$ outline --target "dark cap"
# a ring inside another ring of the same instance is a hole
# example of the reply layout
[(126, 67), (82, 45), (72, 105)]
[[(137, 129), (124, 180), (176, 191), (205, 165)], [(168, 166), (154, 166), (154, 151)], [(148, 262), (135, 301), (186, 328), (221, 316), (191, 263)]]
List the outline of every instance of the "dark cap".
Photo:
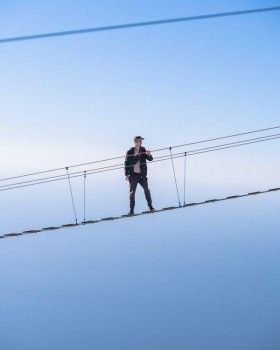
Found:
[(143, 137), (139, 136), (135, 136), (134, 138), (134, 142), (135, 141), (140, 139), (141, 140), (145, 139)]

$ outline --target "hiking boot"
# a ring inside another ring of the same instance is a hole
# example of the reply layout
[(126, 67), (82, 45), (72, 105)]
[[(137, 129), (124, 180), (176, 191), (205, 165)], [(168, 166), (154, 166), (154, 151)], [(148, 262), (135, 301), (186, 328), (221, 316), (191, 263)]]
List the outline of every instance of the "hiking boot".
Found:
[(155, 211), (155, 210), (152, 205), (150, 206), (149, 207), (150, 211)]

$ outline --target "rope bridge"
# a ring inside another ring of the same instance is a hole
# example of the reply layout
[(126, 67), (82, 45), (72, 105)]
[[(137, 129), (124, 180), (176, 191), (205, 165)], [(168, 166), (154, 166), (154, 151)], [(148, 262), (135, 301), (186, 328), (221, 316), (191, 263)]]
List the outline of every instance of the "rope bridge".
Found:
[(212, 203), (240, 198), (245, 197), (254, 196), (266, 193), (270, 193), (280, 191), (280, 187), (270, 189), (261, 191), (250, 192), (250, 193), (239, 195), (233, 195), (222, 198), (217, 198), (205, 200), (206, 201), (188, 203), (183, 205), (166, 207), (158, 210), (152, 211), (146, 211), (132, 215), (124, 215), (113, 217), (105, 217), (97, 220), (93, 220), (83, 221), (80, 223), (76, 223), (64, 224), (60, 226), (54, 226), (46, 227), (39, 229), (33, 229), (15, 233), (8, 233), (0, 235), (0, 239), (6, 238), (39, 233), (39, 232), (52, 231), (65, 228), (76, 227), (81, 225), (94, 224), (103, 222), (123, 219), (128, 218), (132, 218), (136, 216), (139, 216), (147, 214), (153, 214), (183, 208), (185, 208)]
[[(16, 233), (9, 233), (0, 235), (0, 238), (20, 236), (24, 234), (35, 233), (43, 231), (75, 226), (83, 224), (93, 223), (124, 218), (128, 215), (116, 217), (103, 218), (99, 220), (87, 220), (86, 215), (86, 180), (88, 176), (96, 174), (118, 170), (124, 170), (124, 162), (125, 156), (118, 156), (116, 157), (103, 159), (85, 163), (76, 164), (64, 167), (52, 169), (4, 178), (0, 179), (0, 192), (18, 189), (53, 182), (65, 180), (68, 182), (70, 196), (74, 219), (74, 223), (66, 224), (59, 226), (46, 227), (41, 229), (29, 230)], [(191, 142), (152, 150), (153, 153), (168, 152), (167, 154), (156, 156), (150, 164), (167, 161), (171, 164), (178, 206), (174, 206), (160, 209), (154, 211), (155, 213), (167, 210), (196, 205), (209, 203), (252, 195), (271, 192), (280, 190), (278, 188), (274, 188), (263, 191), (258, 191), (249, 193), (242, 195), (236, 195), (219, 199), (210, 199), (202, 202), (194, 203), (186, 203), (186, 176), (187, 178), (186, 166), (189, 157), (243, 146), (280, 139), (280, 133), (274, 133), (256, 137), (244, 138), (244, 135), (267, 132), (273, 130), (280, 129), (280, 125), (277, 126), (218, 137)], [(81, 177), (83, 181), (83, 220), (78, 222), (76, 206), (72, 188), (71, 179)], [(183, 201), (181, 201), (178, 185), (174, 159), (183, 158), (184, 162)], [(239, 140), (221, 143), (221, 140), (237, 138), (238, 136)], [(211, 143), (213, 144), (203, 147), (196, 146), (205, 143)], [(74, 168), (81, 168), (81, 170), (75, 171), (68, 171)], [(64, 172), (55, 176), (50, 174), (63, 171)], [(107, 165), (104, 164), (113, 161), (115, 164)], [(143, 215), (149, 212), (144, 212), (136, 215)], [(173, 150), (178, 148), (179, 152)], [(122, 163), (118, 162), (122, 159)], [(95, 166), (92, 168), (88, 166)]]

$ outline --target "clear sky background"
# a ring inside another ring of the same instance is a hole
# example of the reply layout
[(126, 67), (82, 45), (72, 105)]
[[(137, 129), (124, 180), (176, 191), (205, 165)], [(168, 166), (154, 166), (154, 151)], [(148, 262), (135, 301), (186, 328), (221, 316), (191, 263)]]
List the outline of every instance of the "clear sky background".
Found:
[[(279, 56), (280, 12), (274, 12), (108, 32), (0, 45), (1, 79), (0, 83), (2, 124), (0, 130), (2, 177), (94, 160), (124, 154), (131, 145), (133, 136), (139, 134), (145, 137), (145, 147), (153, 149), (226, 134), (272, 126), (279, 124), (280, 61)], [(156, 1), (27, 1), (3, 1), (1, 5), (1, 37), (90, 27), (95, 26), (271, 6), (278, 5), (276, 1)], [(216, 195), (277, 185), (279, 177), (278, 152), (278, 140), (266, 143), (194, 157), (188, 163), (188, 200), (194, 200)], [(10, 211), (21, 213), (27, 226), (31, 216), (46, 223), (67, 218), (61, 218), (64, 212), (72, 216), (67, 183), (60, 183), (2, 193), (2, 204), (8, 227), (15, 223)], [(123, 212), (127, 206), (127, 185), (123, 179), (123, 171), (88, 178), (89, 215), (112, 214), (112, 210)], [(150, 179), (156, 206), (177, 203), (170, 162), (150, 166)], [(73, 181), (76, 200), (81, 200), (81, 179)], [(182, 159), (176, 162), (181, 192), (182, 186)], [(54, 213), (50, 200), (57, 204), (58, 210)], [(16, 224), (23, 225), (19, 218)]]
[[(131, 143), (132, 137), (136, 134), (145, 135), (147, 147), (152, 149), (202, 138), (273, 125), (279, 122), (279, 89), (280, 81), (279, 40), (280, 28), (279, 13), (275, 12), (151, 27), (1, 45), (0, 53), (1, 80), (0, 84), (2, 125), (1, 130), (1, 163), (5, 165), (1, 172), (12, 174), (35, 168), (47, 168), (114, 155), (123, 154)], [(139, 21), (219, 12), (277, 5), (277, 1), (125, 1), (50, 1), (46, 2), (40, 1), (1, 1), (1, 37)]]
[(180, 350), (189, 348), (193, 350), (278, 350), (280, 346), (279, 327), (280, 320), (279, 299), (279, 192), (270, 194), (195, 207), (112, 222), (108, 222), (63, 230), (1, 240), (0, 249), (1, 322), (0, 335), (1, 347), (6, 350), (60, 349), (141, 350)]
[[(279, 268), (279, 193), (266, 195), (152, 216), (1, 241), (1, 321), (0, 344), (5, 350), (27, 349), (137, 349), (248, 350), (279, 349), (279, 317), (277, 272)], [(280, 12), (275, 12), (58, 38), (14, 43), (0, 45), (1, 178), (24, 173), (125, 154), (136, 134), (144, 135), (146, 148), (154, 149), (201, 139), (278, 125), (280, 104)], [(3, 0), (0, 5), (0, 38), (6, 37), (124, 23), (273, 6), (279, 5), (278, 1), (124, 1), (12, 1)], [(279, 186), (279, 140), (193, 157), (187, 162), (187, 202), (264, 189)], [(0, 193), (1, 233), (74, 222), (68, 185), (65, 181)], [(128, 189), (122, 170), (87, 178), (87, 219), (122, 214), (128, 210)], [(155, 208), (178, 204), (170, 161), (150, 165), (148, 176)], [(82, 178), (72, 181), (78, 219), (83, 220)], [(181, 158), (175, 162), (181, 199), (183, 191), (183, 162)], [(143, 193), (138, 189), (136, 211), (146, 209)]]

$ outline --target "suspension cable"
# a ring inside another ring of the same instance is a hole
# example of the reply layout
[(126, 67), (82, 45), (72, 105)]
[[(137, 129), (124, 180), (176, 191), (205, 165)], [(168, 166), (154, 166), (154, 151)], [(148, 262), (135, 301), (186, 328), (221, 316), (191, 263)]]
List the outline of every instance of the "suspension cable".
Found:
[(186, 199), (185, 201), (186, 197), (186, 164), (187, 152), (185, 152), (184, 155), (184, 206), (186, 203)]
[(173, 173), (175, 184), (177, 194), (178, 202), (179, 206), (181, 206), (180, 198), (179, 193), (177, 181), (176, 176), (174, 163), (173, 159), (172, 150), (171, 152), (172, 147), (169, 147), (170, 155), (173, 171)]
[(257, 8), (252, 9), (217, 13), (213, 13), (209, 14), (181, 17), (139, 22), (118, 24), (116, 25), (109, 25), (98, 27), (85, 28), (62, 31), (42, 33), (29, 35), (25, 35), (12, 37), (0, 38), (0, 44), (31, 40), (45, 39), (49, 38), (73, 35), (77, 35), (100, 32), (116, 30), (132, 29), (138, 27), (143, 27), (159, 25), (168, 24), (180, 23), (189, 21), (206, 20), (217, 18), (233, 16), (245, 15), (272, 11), (276, 11), (280, 10), (280, 6), (273, 6), (275, 7)]
[(83, 214), (84, 212), (83, 222), (85, 222), (86, 216), (86, 171), (84, 171), (84, 180), (83, 184), (84, 184), (83, 190), (84, 190), (83, 192), (84, 196), (83, 195), (84, 202), (83, 200), (84, 208)]
[(72, 189), (70, 178), (68, 170), (68, 167), (66, 167), (66, 170), (68, 178), (69, 186), (71, 197), (73, 210), (76, 224), (77, 224), (77, 218), (75, 206), (74, 201)]

